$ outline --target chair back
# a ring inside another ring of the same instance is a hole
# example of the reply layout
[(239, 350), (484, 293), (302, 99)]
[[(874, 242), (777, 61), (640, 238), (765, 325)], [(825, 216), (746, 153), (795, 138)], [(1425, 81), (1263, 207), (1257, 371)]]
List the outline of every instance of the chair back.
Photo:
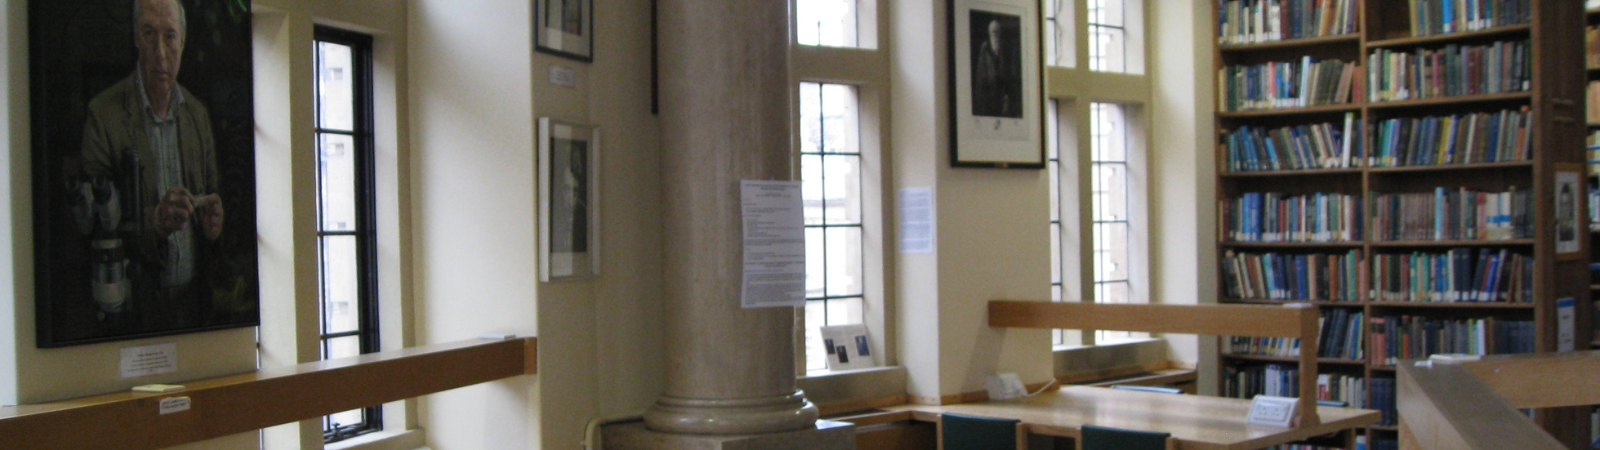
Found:
[(941, 450), (1016, 450), (1024, 448), (1025, 438), (1018, 437), (1022, 434), (1019, 420), (964, 415), (948, 413), (940, 415), (939, 428), (939, 446)]
[(1168, 450), (1174, 448), (1170, 433), (1131, 430), (1090, 425), (1083, 425), (1080, 431), (1079, 450)]

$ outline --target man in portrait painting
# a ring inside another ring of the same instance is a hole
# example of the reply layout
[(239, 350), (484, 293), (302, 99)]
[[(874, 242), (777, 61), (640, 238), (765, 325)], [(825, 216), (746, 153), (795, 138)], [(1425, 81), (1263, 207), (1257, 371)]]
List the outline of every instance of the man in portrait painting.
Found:
[(88, 104), (81, 142), (82, 173), (89, 179), (74, 202), (80, 228), (92, 236), (95, 251), (107, 250), (97, 260), (94, 296), (104, 312), (118, 312), (124, 299), (138, 298), (155, 325), (186, 322), (176, 315), (199, 310), (195, 304), (206, 297), (206, 264), (214, 258), (224, 226), (223, 200), (220, 193), (216, 149), (209, 111), (199, 98), (177, 82), (187, 37), (187, 16), (178, 0), (133, 0), (134, 42), (138, 58), (134, 72), (94, 97)]
[(1020, 32), (1017, 28), (1021, 20), (1016, 17), (973, 10), (971, 20), (973, 41), (971, 76), (972, 92), (972, 114), (976, 116), (1022, 118), (1021, 63), (1019, 56)]

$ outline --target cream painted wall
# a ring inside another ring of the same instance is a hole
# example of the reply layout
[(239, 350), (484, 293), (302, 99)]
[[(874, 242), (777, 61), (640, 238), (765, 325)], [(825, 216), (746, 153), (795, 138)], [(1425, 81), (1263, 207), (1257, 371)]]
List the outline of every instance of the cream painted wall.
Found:
[[(1211, 67), (1212, 44), (1209, 2), (1194, 0), (1180, 2), (1150, 1), (1153, 49), (1151, 122), (1162, 125), (1153, 128), (1149, 164), (1150, 171), (1151, 251), (1152, 298), (1168, 304), (1215, 303), (1217, 290), (1215, 238), (1216, 234), (1215, 197), (1215, 155), (1212, 146), (1214, 84)], [(1205, 391), (1215, 387), (1216, 339), (1208, 336), (1168, 335), (1172, 359), (1200, 363), (1200, 385)]]
[(999, 372), (1016, 372), (1028, 383), (1043, 383), (1052, 377), (1048, 330), (995, 330), (987, 327), (986, 302), (998, 299), (1049, 299), (1048, 179), (1042, 170), (952, 169), (948, 159), (949, 136), (945, 46), (945, 2), (893, 1), (890, 10), (896, 52), (891, 59), (894, 180), (897, 188), (932, 187), (935, 196), (936, 246), (932, 255), (899, 255), (894, 296), (900, 301), (898, 325), (901, 360), (909, 371), (911, 395), (925, 399), (984, 390), (985, 376)]
[[(425, 0), (410, 2), (408, 38), (413, 226), (417, 336), (420, 344), (456, 341), (488, 333), (538, 334), (535, 200), (534, 193), (534, 129), (530, 2), (501, 0), (477, 2)], [(439, 450), (537, 448), (540, 431), (537, 409), (539, 377), (525, 376), (459, 389), (426, 397), (419, 405), (419, 418), (431, 446)]]

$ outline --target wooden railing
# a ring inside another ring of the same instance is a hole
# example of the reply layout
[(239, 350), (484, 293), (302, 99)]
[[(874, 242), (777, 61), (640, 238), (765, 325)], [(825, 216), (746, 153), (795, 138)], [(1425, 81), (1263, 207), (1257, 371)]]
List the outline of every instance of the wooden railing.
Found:
[(1454, 363), (1433, 362), (1420, 365), (1416, 362), (1403, 363), (1397, 368), (1398, 406), (1402, 449), (1462, 449), (1553, 450), (1567, 447), (1516, 409), (1577, 406), (1600, 404), (1600, 383), (1595, 382), (1600, 370), (1600, 351), (1486, 356), (1476, 361)]
[[(379, 404), (536, 372), (536, 338), (514, 339), (481, 339), (398, 350), (184, 383), (185, 389), (166, 393), (117, 393), (54, 403), (0, 408), (0, 450), (104, 449), (151, 450), (212, 439)], [(187, 396), (190, 406), (188, 411), (159, 414), (161, 400)]]
[(1298, 365), (1300, 376), (1296, 426), (1309, 426), (1321, 423), (1316, 412), (1317, 344), (1319, 330), (1317, 309), (1307, 304), (1289, 304), (1285, 306), (1108, 304), (1071, 302), (1011, 301), (990, 301), (989, 306), (989, 326), (996, 327), (1127, 331), (1227, 336), (1300, 338)]

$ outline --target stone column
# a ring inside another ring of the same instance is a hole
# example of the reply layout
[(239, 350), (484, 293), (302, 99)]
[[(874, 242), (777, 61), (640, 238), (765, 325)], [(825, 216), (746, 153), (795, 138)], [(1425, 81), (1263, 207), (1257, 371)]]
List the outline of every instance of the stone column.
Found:
[(664, 433), (714, 435), (764, 434), (816, 428), (818, 410), (796, 390), (792, 308), (741, 309), (742, 235), (739, 184), (740, 180), (793, 180), (790, 140), (791, 121), (788, 70), (788, 2), (784, 0), (660, 0), (658, 6), (659, 72), (665, 208), (665, 245), (667, 365), (664, 394), (645, 416), (647, 428)]

